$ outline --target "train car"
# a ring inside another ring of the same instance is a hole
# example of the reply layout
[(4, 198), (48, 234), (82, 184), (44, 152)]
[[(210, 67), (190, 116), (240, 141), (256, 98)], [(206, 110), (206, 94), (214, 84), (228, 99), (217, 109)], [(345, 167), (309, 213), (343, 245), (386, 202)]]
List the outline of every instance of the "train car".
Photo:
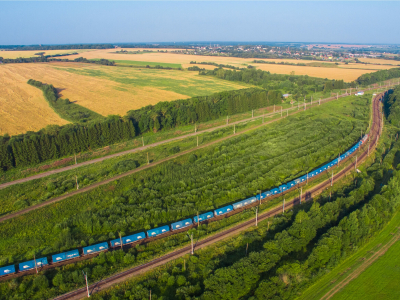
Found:
[(257, 202), (257, 198), (256, 197), (252, 197), (235, 203), (233, 204), (232, 205), (233, 209), (238, 209), (245, 206), (255, 202)]
[(120, 239), (115, 239), (110, 241), (111, 247), (114, 247), (121, 246), (121, 241), (122, 239), (122, 244), (125, 245), (136, 242), (137, 241), (146, 238), (146, 234), (143, 232), (141, 232), (136, 234), (123, 237)]
[(172, 222), (171, 227), (173, 231), (176, 230), (192, 225), (193, 223), (191, 218), (189, 218), (187, 219), (173, 223)]
[(297, 185), (296, 180), (292, 180), (294, 181), (291, 181), (286, 184), (288, 189), (289, 189)]
[(229, 206), (222, 207), (215, 210), (214, 213), (215, 216), (219, 216), (227, 213), (233, 210), (233, 209), (232, 205), (227, 205)]
[(280, 192), (278, 188), (275, 188), (270, 191), (272, 195), (275, 195), (279, 193)]
[(86, 255), (95, 253), (107, 250), (109, 247), (107, 242), (103, 242), (95, 245), (88, 246), (83, 248), (83, 254)]
[(13, 265), (9, 265), (11, 266), (1, 267), (0, 270), (0, 277), (3, 276), (4, 276), (16, 273), (15, 266)]
[(70, 251), (53, 255), (52, 256), (52, 262), (55, 263), (61, 262), (67, 260), (72, 259), (76, 257), (80, 257), (79, 252), (76, 248), (75, 250)]
[(214, 217), (214, 213), (212, 211), (210, 212), (204, 213), (199, 215), (198, 218), (196, 215), (194, 218), (194, 222), (196, 223), (204, 221), (210, 219)]
[(305, 182), (307, 179), (307, 175), (304, 175), (298, 178), (299, 183)]
[(43, 258), (36, 259), (36, 266), (35, 264), (35, 260), (33, 260), (25, 262), (19, 264), (19, 271), (21, 272), (31, 270), (36, 268), (37, 267), (39, 268), (49, 264), (46, 257), (45, 257)]
[(266, 198), (272, 195), (272, 192), (271, 191), (267, 191), (261, 194), (265, 197), (263, 198)]
[(170, 229), (169, 225), (166, 225), (164, 226), (152, 229), (147, 231), (147, 235), (148, 237), (152, 237), (160, 235), (170, 231)]
[(278, 188), (280, 193), (282, 193), (286, 191), (288, 189), (286, 184), (282, 184), (284, 185), (279, 186), (279, 188)]

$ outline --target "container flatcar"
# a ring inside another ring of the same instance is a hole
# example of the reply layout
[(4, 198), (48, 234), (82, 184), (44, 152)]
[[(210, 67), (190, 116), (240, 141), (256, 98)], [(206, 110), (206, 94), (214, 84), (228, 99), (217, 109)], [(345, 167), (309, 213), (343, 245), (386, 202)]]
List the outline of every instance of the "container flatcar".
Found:
[(3, 276), (4, 276), (16, 273), (15, 267), (14, 265), (10, 265), (10, 266), (1, 267), (0, 270), (0, 277)]
[(57, 255), (52, 255), (52, 262), (54, 263), (61, 262), (67, 260), (72, 259), (76, 257), (80, 257), (79, 252), (77, 249), (74, 250), (62, 253), (56, 254)]
[(232, 203), (232, 207), (235, 209), (238, 209), (242, 207), (246, 206), (252, 203), (257, 202), (257, 198), (256, 197), (252, 197), (235, 203), (233, 205)]
[(215, 216), (217, 216), (225, 214), (233, 210), (233, 209), (232, 205), (230, 205), (223, 207), (219, 208), (214, 211)]
[(88, 246), (83, 248), (83, 254), (86, 255), (95, 253), (107, 250), (109, 247), (107, 242), (103, 242), (95, 245)]
[(148, 237), (152, 237), (160, 235), (170, 231), (170, 229), (168, 225), (167, 225), (160, 227), (149, 230), (147, 232)]
[(111, 240), (110, 243), (111, 243), (111, 247), (114, 247), (121, 246), (121, 241), (122, 239), (122, 244), (125, 245), (136, 242), (137, 241), (146, 238), (146, 234), (143, 232), (123, 237), (120, 239)]
[(39, 268), (49, 264), (46, 257), (45, 257), (43, 258), (36, 259), (36, 263), (35, 265), (35, 260), (33, 260), (25, 262), (19, 264), (19, 271), (26, 271), (34, 269), (37, 267)]
[(193, 219), (189, 218), (187, 219), (173, 223), (171, 225), (172, 230), (176, 230), (187, 227), (193, 224), (192, 220)]
[(214, 213), (212, 211), (210, 212), (204, 213), (199, 215), (198, 217), (196, 216), (194, 217), (194, 221), (195, 223), (204, 221), (210, 219), (214, 217)]

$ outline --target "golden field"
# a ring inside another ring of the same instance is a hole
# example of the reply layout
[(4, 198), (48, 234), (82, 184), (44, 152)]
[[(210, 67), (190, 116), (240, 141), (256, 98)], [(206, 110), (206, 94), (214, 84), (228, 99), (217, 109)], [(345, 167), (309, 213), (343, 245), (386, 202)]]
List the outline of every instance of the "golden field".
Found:
[(57, 116), (42, 97), (42, 92), (26, 83), (30, 78), (50, 84), (60, 90), (61, 97), (66, 98), (105, 116), (112, 114), (126, 115), (127, 111), (163, 101), (169, 101), (179, 99), (184, 99), (199, 95), (207, 95), (221, 91), (238, 89), (248, 87), (248, 85), (226, 81), (210, 77), (200, 76), (197, 72), (170, 70), (141, 69), (122, 67), (110, 67), (90, 64), (68, 63), (55, 63), (15, 64), (0, 65), (0, 76), (1, 80), (0, 99), (1, 103), (0, 118), (1, 135), (5, 133), (14, 134), (21, 133), (31, 130), (37, 130), (49, 124), (63, 124), (68, 123)]
[(397, 66), (400, 65), (400, 61), (390, 60), (381, 59), (373, 58), (359, 58), (360, 61), (365, 62), (372, 64), (388, 64)]
[[(88, 59), (98, 59), (103, 58), (111, 60), (127, 60), (145, 62), (151, 62), (181, 64), (185, 68), (191, 66), (189, 61), (204, 62), (214, 62), (220, 64), (232, 65), (238, 67), (244, 67), (250, 64), (261, 70), (269, 71), (273, 73), (284, 74), (290, 74), (293, 70), (296, 75), (309, 75), (309, 76), (348, 81), (353, 81), (361, 75), (365, 73), (369, 73), (381, 69), (391, 68), (391, 66), (381, 66), (373, 65), (351, 64), (346, 65), (343, 63), (339, 63), (338, 67), (320, 67), (265, 64), (253, 64), (254, 58), (243, 58), (216, 56), (206, 56), (168, 53), (155, 53), (131, 54), (116, 54), (114, 49), (102, 49), (83, 53), (68, 57), (71, 59), (79, 57), (84, 57)], [(316, 61), (289, 59), (256, 59), (258, 60), (273, 61), (277, 63), (281, 62), (298, 63), (303, 63), (307, 64), (314, 63)], [(198, 65), (207, 69), (213, 69), (213, 66)], [(323, 62), (323, 63), (334, 64), (334, 62)]]
[(90, 51), (94, 51), (91, 49), (79, 49), (75, 50), (73, 49), (71, 50), (43, 50), (23, 51), (6, 51), (0, 50), (0, 57), (2, 57), (6, 59), (13, 59), (23, 57), (21, 58), (37, 57), (36, 53), (43, 52), (45, 52), (44, 56), (45, 55), (66, 54), (72, 53), (76, 53), (74, 52), (81, 53)]
[(59, 117), (49, 106), (43, 95), (41, 90), (27, 84), (27, 78), (23, 72), (23, 68), (14, 68), (18, 65), (0, 65), (0, 135), (8, 134), (13, 135), (30, 131), (36, 131), (51, 124), (63, 125), (69, 122)]

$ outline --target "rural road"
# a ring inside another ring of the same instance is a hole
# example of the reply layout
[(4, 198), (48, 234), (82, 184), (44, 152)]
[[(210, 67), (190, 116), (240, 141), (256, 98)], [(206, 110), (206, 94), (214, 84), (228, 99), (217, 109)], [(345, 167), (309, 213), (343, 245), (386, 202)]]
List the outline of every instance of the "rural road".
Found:
[[(156, 267), (183, 256), (183, 255), (191, 253), (191, 246), (189, 245), (160, 257), (153, 260), (147, 263), (116, 274), (89, 286), (90, 293), (92, 294), (108, 288), (115, 284), (120, 283), (127, 280), (133, 276), (139, 275)], [(222, 240), (226, 238), (237, 234), (255, 225), (255, 218), (254, 218), (221, 232), (199, 241), (195, 245), (195, 249), (197, 250)], [(382, 121), (379, 106), (378, 96), (374, 98), (373, 111), (373, 119), (372, 126), (370, 131), (371, 149), (376, 147), (381, 130)], [(301, 198), (297, 197), (285, 203), (285, 208), (289, 209), (303, 201), (310, 201), (312, 197), (318, 195), (331, 186), (331, 180), (327, 180), (314, 187), (308, 192), (303, 194)], [(65, 300), (63, 299), (76, 300), (81, 299), (87, 296), (86, 288), (84, 287), (57, 297), (53, 300)], [(333, 181), (335, 182), (354, 170), (355, 166), (355, 162), (351, 162), (342, 170), (334, 175)], [(282, 212), (282, 207), (277, 207), (258, 215), (258, 222), (278, 214)], [(358, 157), (360, 163), (367, 158), (369, 153), (365, 146), (363, 152)]]

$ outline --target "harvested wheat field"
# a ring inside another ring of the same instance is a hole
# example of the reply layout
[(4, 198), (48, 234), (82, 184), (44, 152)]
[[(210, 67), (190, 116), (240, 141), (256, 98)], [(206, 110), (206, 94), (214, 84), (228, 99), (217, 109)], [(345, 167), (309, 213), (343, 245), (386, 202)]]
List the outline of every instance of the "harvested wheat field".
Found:
[(389, 60), (374, 58), (359, 58), (360, 61), (372, 64), (384, 64), (397, 65), (395, 66), (400, 65), (400, 61), (393, 60)]
[(289, 74), (293, 71), (295, 75), (307, 75), (312, 77), (316, 77), (332, 79), (343, 80), (347, 82), (353, 81), (363, 74), (372, 72), (371, 70), (359, 69), (332, 68), (302, 66), (280, 65), (266, 64), (252, 64), (262, 70), (269, 71), (272, 73), (285, 74)]
[[(203, 62), (214, 62), (220, 64), (226, 64), (238, 67), (244, 67), (250, 64), (261, 70), (269, 71), (273, 73), (284, 74), (290, 74), (293, 70), (296, 75), (309, 75), (309, 76), (348, 81), (354, 80), (364, 73), (368, 73), (372, 70), (377, 70), (377, 67), (371, 65), (364, 68), (359, 67), (355, 68), (348, 68), (344, 65), (338, 68), (332, 67), (322, 67), (300, 66), (273, 64), (253, 64), (254, 58), (244, 58), (213, 56), (206, 56), (168, 53), (148, 53), (128, 55), (112, 53), (116, 49), (107, 49), (105, 50), (97, 50), (68, 57), (71, 58), (84, 57), (88, 59), (98, 59), (103, 58), (117, 61), (119, 60), (143, 62), (163, 63), (174, 64), (180, 64), (186, 69), (190, 65), (190, 61)], [(273, 61), (276, 63), (282, 62), (297, 63), (304, 63), (308, 64), (313, 62), (306, 60), (283, 59), (258, 59), (256, 60)], [(214, 66), (207, 67), (203, 65), (198, 65), (211, 70)], [(333, 62), (325, 62), (323, 63), (334, 64)]]
[(367, 64), (354, 63), (350, 63), (348, 64), (339, 64), (338, 66), (339, 68), (348, 69), (361, 69), (370, 70), (370, 72), (374, 72), (378, 70), (387, 69), (396, 68), (399, 66), (391, 65), (385, 65)]
[[(24, 132), (28, 130), (37, 130), (49, 124), (66, 124), (49, 107), (43, 97), (41, 91), (26, 84), (29, 78), (53, 85), (60, 90), (61, 98), (66, 98), (105, 116), (112, 114), (125, 115), (129, 110), (137, 109), (150, 104), (155, 104), (161, 101), (168, 101), (188, 98), (199, 95), (208, 95), (215, 92), (245, 88), (249, 86), (210, 77), (200, 76), (197, 72), (168, 70), (141, 69), (122, 67), (113, 67), (79, 63), (38, 63), (34, 64), (9, 64), (0, 66), (2, 80), (8, 80), (15, 81), (17, 86), (26, 88), (19, 98), (19, 106), (15, 105), (11, 90), (7, 99), (2, 101), (1, 119), (8, 127), (2, 124), (1, 128), (12, 134)], [(43, 107), (37, 110), (46, 115), (53, 115), (53, 120), (33, 112), (31, 104), (25, 105), (24, 100), (41, 98)], [(26, 124), (38, 124), (34, 126), (23, 125), (19, 121), (24, 112), (29, 113), (35, 121), (26, 118)], [(2, 84), (4, 90), (6, 85)]]
[(25, 68), (17, 68), (17, 73), (14, 65), (0, 65), (0, 135), (7, 133), (11, 136), (29, 131), (36, 131), (51, 124), (63, 125), (69, 122), (59, 117), (49, 106), (43, 95), (41, 90), (27, 84), (27, 78), (22, 70)]
[(13, 59), (23, 57), (21, 58), (37, 57), (39, 56), (34, 54), (44, 52), (44, 55), (68, 54), (71, 53), (81, 53), (90, 51), (94, 51), (91, 49), (74, 49), (68, 50), (43, 50), (23, 51), (7, 51), (1, 50), (0, 53), (0, 57), (2, 57), (5, 59)]

